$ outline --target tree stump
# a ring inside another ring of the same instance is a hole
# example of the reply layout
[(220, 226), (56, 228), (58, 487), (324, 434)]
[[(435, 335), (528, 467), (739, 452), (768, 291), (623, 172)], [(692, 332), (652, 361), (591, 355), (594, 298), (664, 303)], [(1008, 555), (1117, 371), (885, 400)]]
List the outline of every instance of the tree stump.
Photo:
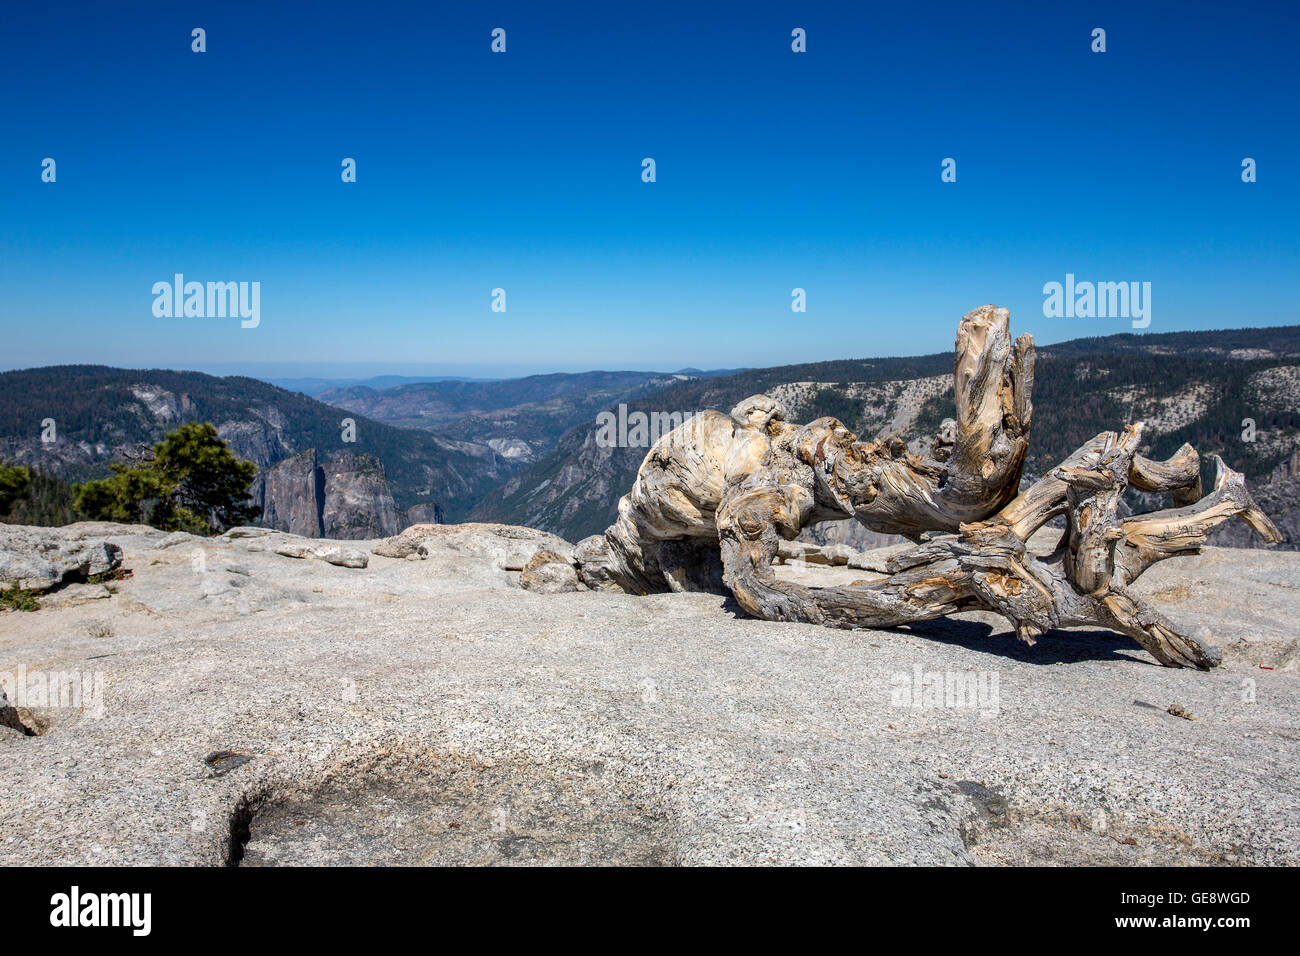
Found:
[[(1281, 540), (1277, 529), (1249, 496), (1243, 478), (1215, 456), (1217, 475), (1212, 493), (1202, 492), (1199, 454), (1188, 444), (1163, 463), (1138, 455), (1143, 424), (1098, 434), (1021, 494), (1018, 490), (1029, 441), (1035, 352), (1031, 335), (1011, 340), (1008, 310), (988, 305), (965, 314), (957, 332), (954, 382), (956, 429), (937, 438), (924, 458), (910, 453), (900, 436), (861, 442), (844, 424), (829, 416), (804, 425), (789, 423), (779, 402), (760, 394), (741, 401), (729, 414), (706, 411), (661, 438), (649, 451), (612, 527), (578, 547), (579, 574), (590, 587), (619, 587), (630, 593), (701, 590), (732, 594), (747, 613), (767, 620), (808, 622), (843, 628), (882, 628), (919, 622), (972, 608), (1004, 615), (1028, 644), (1053, 628), (1088, 625), (1113, 629), (1133, 637), (1162, 664), (1208, 669), (1221, 661), (1217, 648), (1182, 632), (1127, 589), (1155, 561), (1200, 550), (1211, 528), (1237, 515), (1268, 541)], [(778, 580), (771, 569), (781, 539), (791, 540), (809, 523), (853, 518), (875, 531), (907, 535), (917, 546), (893, 557), (885, 580), (839, 588), (812, 588)], [(1120, 519), (1119, 502), (1127, 487), (1171, 495), (1174, 508)], [(1067, 526), (1053, 554), (1036, 556), (1026, 546), (1033, 533), (1061, 514)]]

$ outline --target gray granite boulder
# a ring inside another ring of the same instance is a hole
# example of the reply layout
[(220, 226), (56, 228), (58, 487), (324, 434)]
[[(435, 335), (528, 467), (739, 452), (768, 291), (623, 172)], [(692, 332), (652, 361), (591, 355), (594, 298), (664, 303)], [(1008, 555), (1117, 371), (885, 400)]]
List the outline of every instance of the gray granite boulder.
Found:
[(0, 524), (0, 590), (16, 586), (21, 589), (45, 590), (68, 580), (78, 580), (117, 568), (122, 563), (122, 547), (102, 538), (88, 537), (73, 526), (69, 528), (45, 528)]
[(573, 545), (555, 535), (529, 528), (489, 523), (466, 523), (453, 525), (433, 524), (414, 525), (371, 548), (372, 553), (380, 556), (404, 558), (413, 554), (425, 558), (440, 554), (445, 557), (453, 554), (463, 557), (480, 557), (490, 559), (497, 567), (505, 570), (520, 571), (539, 550), (549, 550), (563, 555), (566, 560), (572, 560)]
[(520, 578), (520, 585), (524, 589), (546, 594), (560, 593), (579, 590), (580, 586), (577, 573), (572, 563), (562, 555), (550, 550), (541, 550), (532, 557), (523, 569)]

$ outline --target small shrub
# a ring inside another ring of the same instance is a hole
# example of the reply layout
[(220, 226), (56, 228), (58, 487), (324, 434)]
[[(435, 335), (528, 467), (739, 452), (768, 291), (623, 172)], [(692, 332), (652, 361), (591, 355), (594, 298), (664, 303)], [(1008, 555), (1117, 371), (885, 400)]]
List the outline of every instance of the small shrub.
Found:
[(133, 576), (133, 572), (128, 569), (121, 568), (119, 567), (90, 575), (87, 579), (88, 583), (95, 584), (105, 584), (110, 581), (119, 581)]
[(12, 610), (33, 612), (39, 610), (40, 606), (37, 597), (40, 591), (20, 589), (16, 583), (12, 587), (6, 590), (0, 590), (0, 606)]

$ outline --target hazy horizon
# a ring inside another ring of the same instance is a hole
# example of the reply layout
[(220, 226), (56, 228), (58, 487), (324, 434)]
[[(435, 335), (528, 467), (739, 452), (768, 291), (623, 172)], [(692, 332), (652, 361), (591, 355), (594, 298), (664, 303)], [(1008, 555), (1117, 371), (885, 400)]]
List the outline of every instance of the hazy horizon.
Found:
[[(0, 373), (67, 365), (103, 365), (124, 369), (161, 369), (198, 372), (220, 377), (241, 376), (267, 381), (302, 380), (316, 379), (359, 382), (385, 377), (401, 377), (421, 380), (444, 379), (463, 379), (473, 381), (488, 381), (554, 374), (579, 374), (593, 372), (655, 372), (672, 375), (689, 369), (705, 372), (729, 371), (772, 366), (707, 365), (691, 364), (659, 367), (629, 362), (596, 368), (576, 366), (554, 368), (519, 366), (439, 366), (408, 362), (314, 363), (270, 362), (121, 365), (99, 361), (61, 361), (38, 365), (0, 365)], [(951, 343), (944, 347), (923, 351), (851, 355), (823, 355), (796, 361), (782, 362), (778, 365), (794, 365), (826, 361), (901, 358), (939, 354), (951, 351)], [(1203, 329), (1173, 328), (1153, 330), (1122, 330), (1104, 335), (1127, 334), (1141, 336), (1183, 332), (1205, 332), (1295, 326), (1300, 322), (1247, 323)], [(1078, 339), (1106, 336), (1080, 334), (1046, 341), (1035, 335), (1035, 344), (1041, 348)], [(1013, 331), (1017, 334), (1032, 330), (1017, 327), (1013, 316)]]

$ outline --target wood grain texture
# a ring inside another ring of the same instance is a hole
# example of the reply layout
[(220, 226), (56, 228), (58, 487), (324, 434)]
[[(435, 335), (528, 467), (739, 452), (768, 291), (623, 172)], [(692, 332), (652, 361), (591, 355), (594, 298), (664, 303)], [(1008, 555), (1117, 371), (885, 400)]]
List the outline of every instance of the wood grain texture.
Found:
[[(620, 500), (617, 523), (577, 547), (579, 573), (590, 586), (619, 587), (631, 593), (697, 590), (731, 593), (748, 614), (769, 620), (806, 622), (842, 628), (878, 628), (910, 624), (977, 607), (1003, 615), (1029, 644), (1057, 627), (1098, 626), (1129, 634), (1162, 664), (1206, 669), (1219, 663), (1220, 655), (1206, 637), (1184, 634), (1127, 589), (1154, 562), (1200, 550), (1210, 529), (1237, 516), (1268, 541), (1280, 540), (1278, 531), (1250, 497), (1243, 478), (1217, 458), (1214, 491), (1202, 494), (1199, 456), (1188, 444), (1163, 463), (1141, 456), (1142, 423), (1097, 435), (1023, 492), (1017, 493), (1029, 443), (1035, 352), (1030, 335), (1011, 340), (1008, 310), (989, 305), (966, 313), (958, 328), (954, 371), (955, 425), (924, 459), (910, 453), (899, 435), (863, 442), (834, 417), (792, 425), (780, 403), (762, 394), (743, 400), (727, 415), (713, 410), (696, 416), (658, 441), (645, 457), (631, 492)], [(779, 580), (771, 570), (782, 540), (792, 540), (808, 523), (854, 518), (875, 531), (908, 535), (917, 546), (890, 558), (887, 579), (848, 587), (814, 588)], [(1126, 488), (1171, 495), (1174, 508), (1121, 518)], [(1060, 515), (1067, 526), (1054, 553), (1035, 556), (1026, 545), (1032, 534)]]

